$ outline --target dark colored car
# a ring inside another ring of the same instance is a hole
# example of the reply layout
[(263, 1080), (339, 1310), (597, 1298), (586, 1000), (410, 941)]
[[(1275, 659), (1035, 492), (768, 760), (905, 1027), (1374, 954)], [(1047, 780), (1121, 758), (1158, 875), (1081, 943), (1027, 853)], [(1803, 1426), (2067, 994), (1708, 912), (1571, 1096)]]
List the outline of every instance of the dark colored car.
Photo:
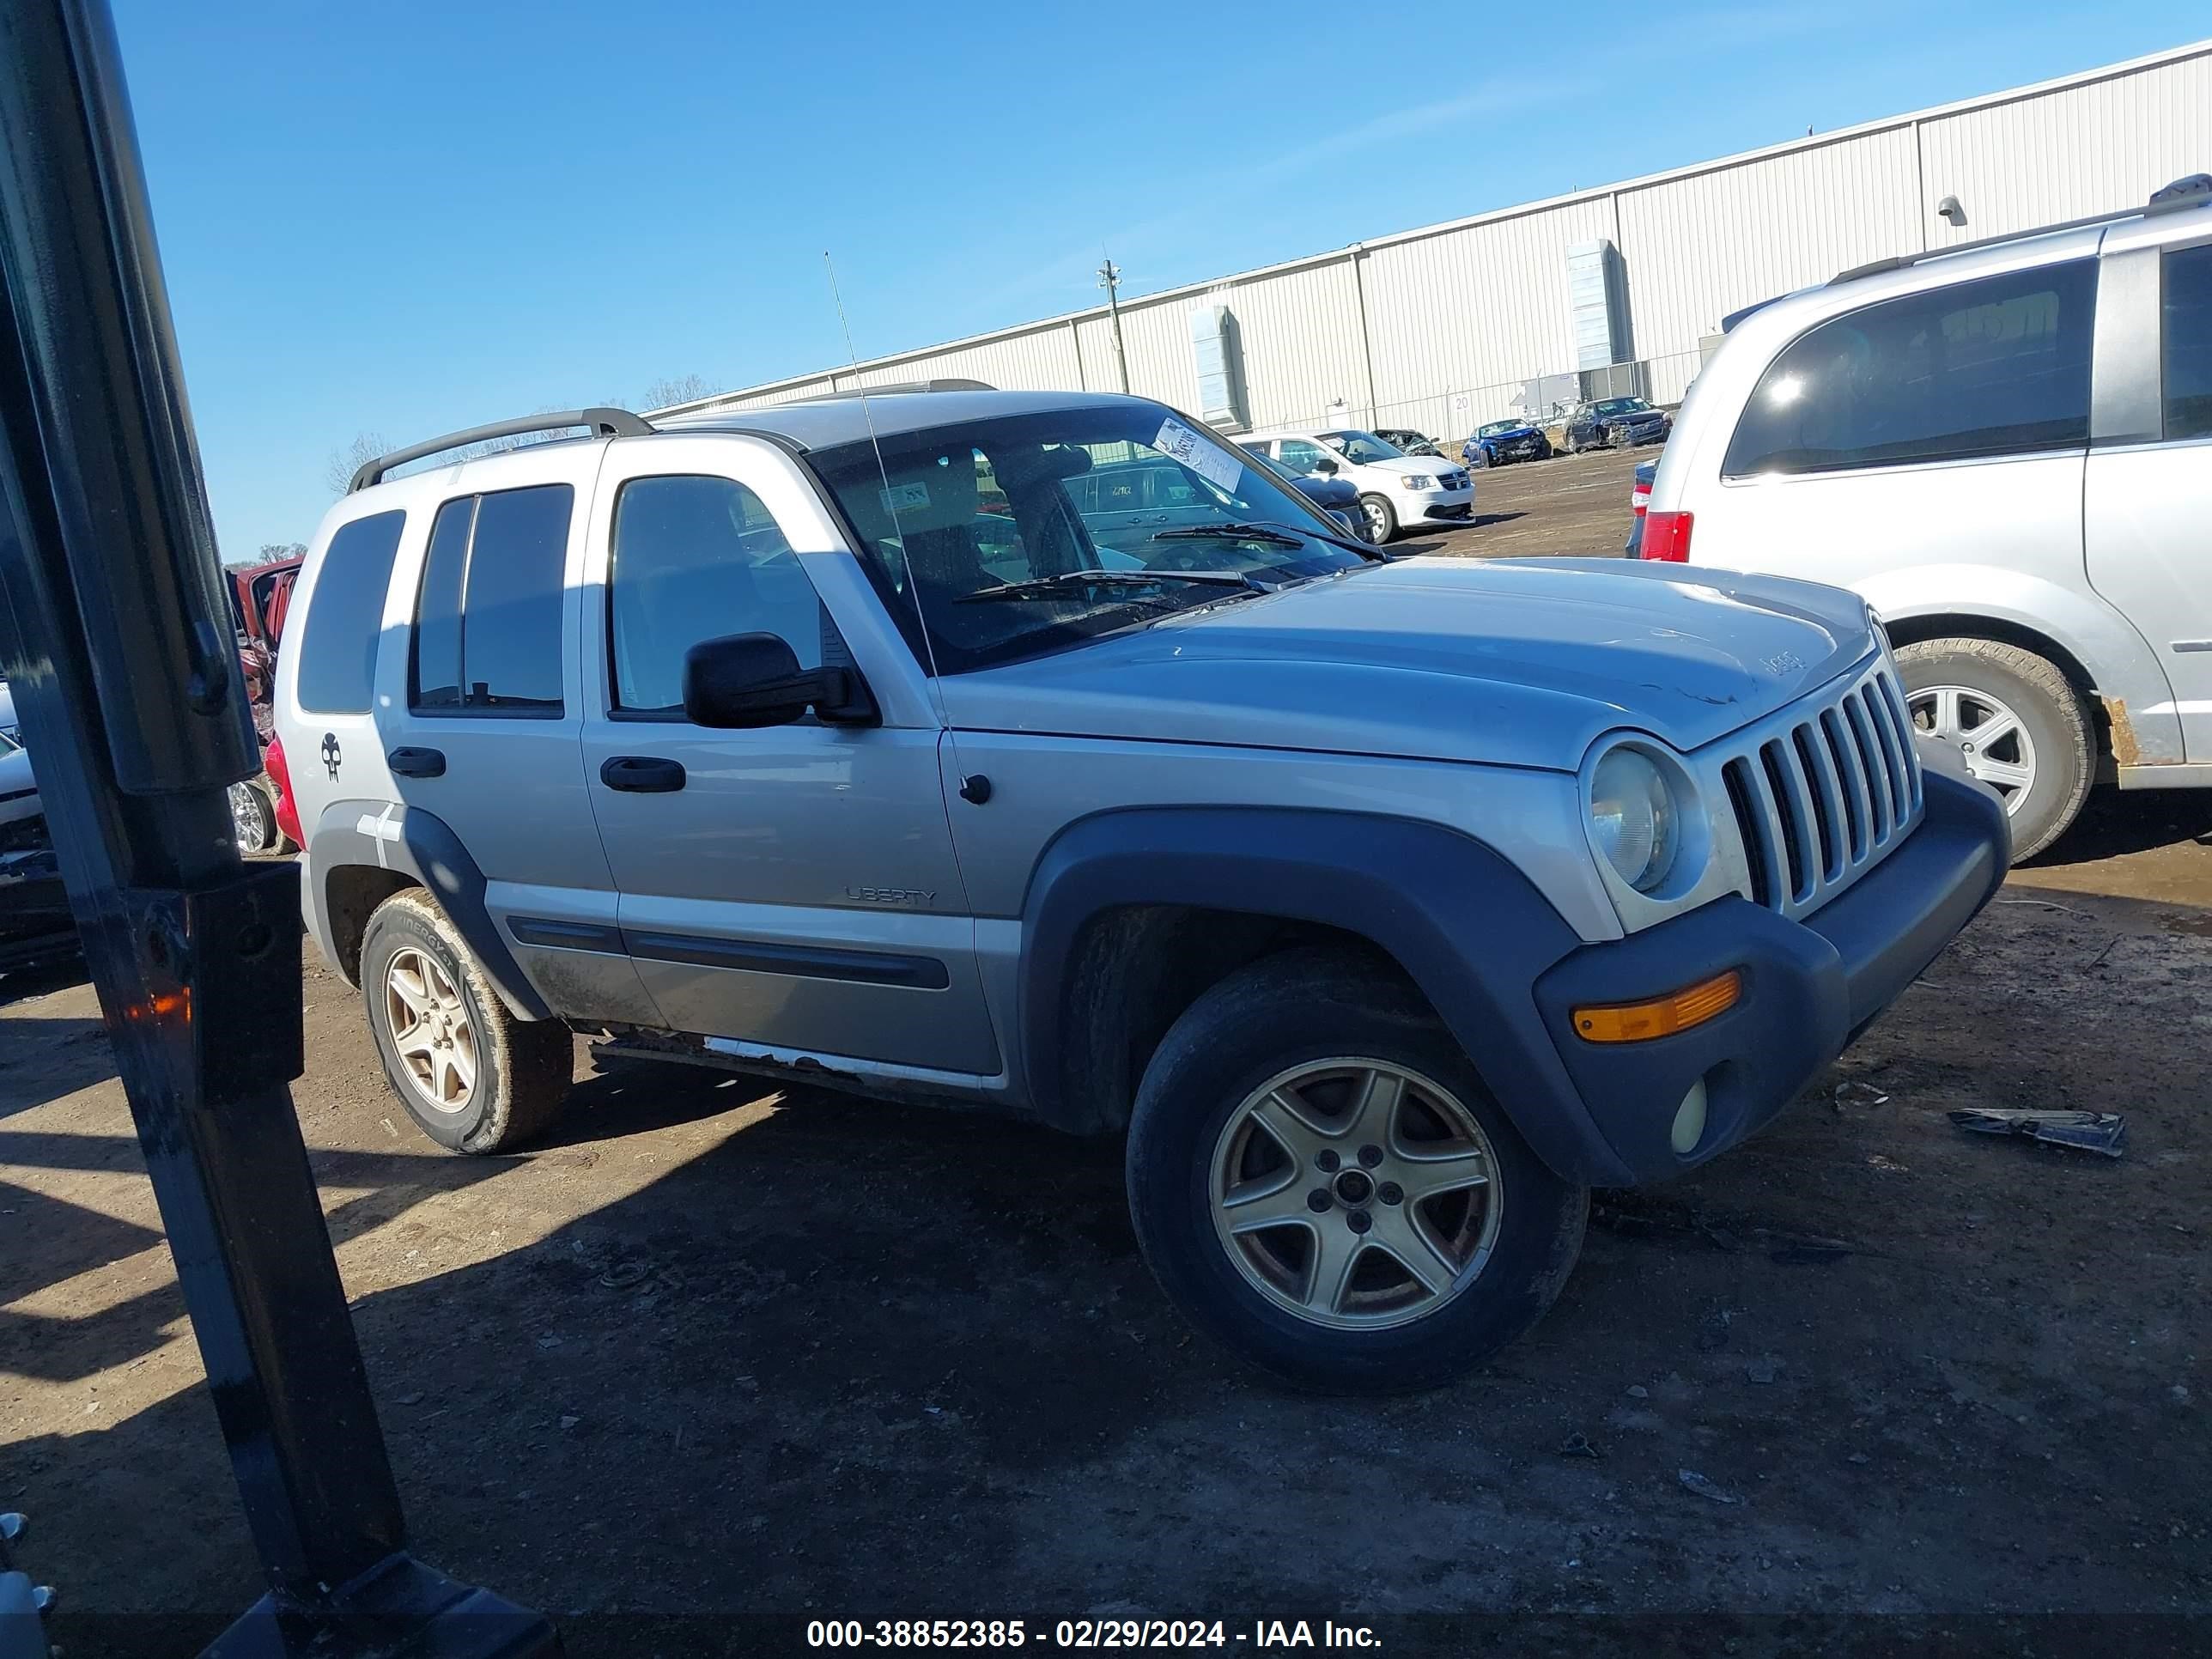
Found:
[(1526, 420), (1507, 419), (1485, 423), (1462, 445), (1462, 457), (1470, 466), (1492, 467), (1521, 460), (1548, 459), (1553, 453), (1546, 434)]
[(1634, 470), (1632, 494), (1632, 526), (1624, 550), (1624, 556), (1631, 560), (1640, 557), (1646, 514), (1658, 463), (1656, 459), (1638, 464)]
[(77, 948), (77, 937), (61, 881), (58, 860), (27, 756), (11, 739), (0, 736), (0, 972), (27, 967), (43, 959), (72, 954)]
[(1414, 429), (1372, 428), (1373, 434), (1410, 455), (1443, 457), (1443, 452), (1433, 440)]
[(1612, 398), (1576, 405), (1566, 419), (1565, 433), (1565, 446), (1570, 454), (1597, 447), (1629, 447), (1645, 443), (1663, 442), (1671, 429), (1671, 416), (1642, 398)]
[(1359, 541), (1368, 540), (1365, 518), (1359, 502), (1359, 489), (1348, 480), (1320, 474), (1297, 475), (1256, 448), (1240, 446), (1244, 453), (1282, 482), (1288, 483), (1341, 526), (1345, 533)]

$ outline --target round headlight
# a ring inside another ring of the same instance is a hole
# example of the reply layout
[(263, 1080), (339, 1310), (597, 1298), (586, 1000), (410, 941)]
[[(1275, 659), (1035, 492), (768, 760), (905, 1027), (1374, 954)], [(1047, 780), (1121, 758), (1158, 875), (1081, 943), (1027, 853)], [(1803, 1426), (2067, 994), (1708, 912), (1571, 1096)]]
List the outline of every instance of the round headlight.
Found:
[(1589, 811), (1595, 841), (1620, 878), (1639, 892), (1650, 892), (1664, 882), (1674, 863), (1679, 840), (1674, 801), (1665, 775), (1652, 760), (1631, 747), (1613, 748), (1600, 760), (1593, 774)]

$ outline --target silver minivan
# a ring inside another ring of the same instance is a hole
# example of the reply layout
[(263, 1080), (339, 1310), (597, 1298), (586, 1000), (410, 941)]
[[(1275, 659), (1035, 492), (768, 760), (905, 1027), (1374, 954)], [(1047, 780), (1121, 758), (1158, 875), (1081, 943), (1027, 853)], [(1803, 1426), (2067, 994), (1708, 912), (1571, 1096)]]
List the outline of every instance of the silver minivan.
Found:
[(2094, 782), (2130, 788), (2212, 786), (2212, 179), (2201, 175), (2160, 191), (2147, 209), (1972, 246), (1882, 262), (1741, 314), (1686, 403), (1652, 488), (1641, 556), (1804, 578), (1856, 588), (1885, 620), (1920, 731), (1954, 744), (1973, 773), (2005, 796), (2018, 858), (2041, 851), (2070, 823)]

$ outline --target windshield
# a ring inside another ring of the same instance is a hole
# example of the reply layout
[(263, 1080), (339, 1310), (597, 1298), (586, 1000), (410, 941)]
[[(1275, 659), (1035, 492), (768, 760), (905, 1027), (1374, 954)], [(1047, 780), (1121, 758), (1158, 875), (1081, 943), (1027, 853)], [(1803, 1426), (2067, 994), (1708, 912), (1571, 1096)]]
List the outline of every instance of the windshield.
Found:
[(1651, 407), (1646, 401), (1639, 398), (1620, 398), (1600, 401), (1594, 407), (1596, 413), (1601, 416), (1613, 416), (1644, 410)]
[[(885, 437), (880, 471), (875, 447), (866, 441), (822, 452), (808, 459), (839, 504), (872, 581), (924, 662), (949, 675), (1044, 653), (1187, 611), (1364, 565), (1358, 553), (1322, 538), (1341, 533), (1299, 495), (1237, 449), (1157, 405), (1130, 403), (1006, 417)], [(1249, 584), (1183, 580), (1177, 573), (1246, 577)], [(1015, 591), (988, 604), (974, 600), (1005, 586)], [(921, 639), (910, 565), (927, 635)], [(1103, 573), (1094, 585), (1074, 574)]]
[(1479, 428), (1476, 435), (1482, 437), (1494, 436), (1521, 429), (1526, 423), (1518, 418), (1498, 421), (1485, 424)]
[(1319, 434), (1320, 441), (1355, 464), (1363, 465), (1382, 460), (1403, 458), (1404, 452), (1373, 434), (1355, 430), (1340, 430)]

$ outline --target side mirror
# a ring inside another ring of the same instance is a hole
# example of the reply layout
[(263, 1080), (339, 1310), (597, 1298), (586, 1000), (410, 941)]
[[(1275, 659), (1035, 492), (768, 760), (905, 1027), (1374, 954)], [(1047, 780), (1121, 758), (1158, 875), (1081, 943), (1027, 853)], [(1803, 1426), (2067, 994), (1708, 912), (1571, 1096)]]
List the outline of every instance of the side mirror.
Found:
[(710, 639), (693, 646), (686, 654), (683, 684), (684, 716), (695, 725), (714, 729), (751, 729), (792, 723), (814, 709), (828, 723), (863, 725), (874, 723), (880, 716), (858, 672), (840, 666), (802, 671), (789, 642), (771, 633), (750, 633)]
[(1312, 471), (1322, 476), (1334, 476), (1340, 471), (1336, 461), (1324, 458), (1313, 464)]

